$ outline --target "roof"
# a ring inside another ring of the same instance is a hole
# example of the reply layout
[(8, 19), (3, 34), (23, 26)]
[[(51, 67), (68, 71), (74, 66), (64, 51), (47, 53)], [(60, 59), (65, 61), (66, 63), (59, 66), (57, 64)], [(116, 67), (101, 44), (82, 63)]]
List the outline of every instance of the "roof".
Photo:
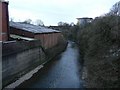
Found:
[(52, 29), (47, 28), (45, 27), (33, 25), (31, 24), (27, 24), (19, 22), (9, 22), (10, 27), (19, 28), (17, 29), (23, 30), (37, 34), (42, 33), (56, 33), (60, 32), (60, 31)]
[(78, 19), (92, 19), (94, 18), (84, 17), (82, 18), (75, 18)]
[(30, 41), (35, 40), (34, 38), (30, 38), (17, 35), (11, 34), (10, 33), (10, 37), (16, 39), (21, 39)]

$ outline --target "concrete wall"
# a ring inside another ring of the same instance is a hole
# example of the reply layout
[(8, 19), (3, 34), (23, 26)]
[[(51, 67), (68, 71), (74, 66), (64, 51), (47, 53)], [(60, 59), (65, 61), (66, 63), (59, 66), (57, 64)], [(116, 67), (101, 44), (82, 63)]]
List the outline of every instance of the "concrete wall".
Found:
[(11, 42), (3, 43), (3, 48), (2, 46), (3, 51), (2, 62), (2, 72), (3, 78), (2, 76), (3, 87), (4, 87), (9, 84), (13, 82), (23, 75), (27, 73), (38, 66), (45, 62), (49, 61), (50, 60), (54, 57), (60, 53), (64, 50), (65, 50), (67, 44), (62, 38), (61, 41), (59, 39), (59, 43), (55, 46), (51, 48), (47, 49), (42, 48), (40, 45), (40, 41), (33, 41), (27, 42), (29, 41), (24, 41), (14, 42), (16, 41)]
[(0, 23), (0, 27), (2, 27), (2, 30), (0, 30), (0, 41), (7, 41), (9, 36), (8, 32), (9, 33), (8, 29), (9, 31), (9, 22), (8, 24), (9, 20), (8, 9), (8, 2), (0, 1), (0, 21), (3, 21)]
[(36, 41), (28, 42), (23, 41), (25, 42), (21, 41), (23, 42), (19, 41), (21, 42), (15, 42), (3, 43), (3, 50), (2, 65), (3, 86), (4, 86), (10, 83), (10, 82), (15, 80), (19, 78), (18, 77), (22, 76), (24, 74), (33, 69), (39, 65), (43, 62), (45, 61), (45, 53), (43, 52), (41, 47), (39, 45), (41, 44), (36, 44), (40, 42)]

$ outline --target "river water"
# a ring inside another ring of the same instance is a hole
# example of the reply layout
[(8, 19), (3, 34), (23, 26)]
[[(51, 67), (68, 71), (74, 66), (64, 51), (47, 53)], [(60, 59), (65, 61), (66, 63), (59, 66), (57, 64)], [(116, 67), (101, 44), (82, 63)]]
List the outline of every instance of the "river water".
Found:
[(34, 74), (32, 78), (26, 81), (17, 87), (18, 88), (83, 88), (83, 80), (81, 78), (81, 74), (82, 64), (80, 63), (81, 61), (81, 59), (79, 55), (79, 50), (77, 46), (74, 42), (69, 42), (67, 47), (65, 51), (61, 54), (46, 64), (45, 64), (43, 68), (39, 70), (36, 74)]

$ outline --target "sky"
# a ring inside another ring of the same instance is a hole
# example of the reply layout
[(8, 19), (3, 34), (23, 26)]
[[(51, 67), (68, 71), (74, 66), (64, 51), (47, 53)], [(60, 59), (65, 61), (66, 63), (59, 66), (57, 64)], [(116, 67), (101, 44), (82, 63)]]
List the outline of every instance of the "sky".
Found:
[(69, 23), (74, 22), (75, 24), (77, 23), (77, 19), (75, 18), (90, 17), (94, 18), (98, 16), (103, 15), (108, 12), (109, 12), (110, 8), (117, 2), (120, 0), (8, 0), (9, 2), (9, 15), (10, 19), (12, 18), (13, 20), (18, 22), (19, 21), (25, 21), (26, 19), (30, 19), (34, 22), (39, 19), (43, 21), (46, 26), (54, 25), (58, 25), (58, 22), (65, 22)]

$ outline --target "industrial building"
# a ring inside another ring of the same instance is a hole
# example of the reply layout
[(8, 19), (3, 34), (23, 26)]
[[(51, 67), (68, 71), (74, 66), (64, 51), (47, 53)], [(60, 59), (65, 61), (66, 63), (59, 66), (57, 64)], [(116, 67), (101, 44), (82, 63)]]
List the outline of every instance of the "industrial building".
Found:
[(41, 45), (45, 47), (45, 48), (49, 48), (54, 46), (57, 45), (58, 41), (59, 41), (58, 38), (59, 40), (61, 36), (62, 36), (60, 31), (55, 30), (46, 28), (47, 27), (38, 26), (30, 24), (28, 24), (21, 22), (11, 22), (9, 23), (10, 25), (10, 36), (11, 38), (15, 38), (17, 37), (23, 39), (29, 38), (27, 39), (30, 40), (28, 39), (32, 40), (30, 39), (36, 39), (41, 41)]
[(93, 18), (84, 17), (82, 18), (77, 18), (78, 22), (77, 21), (78, 25), (84, 25), (88, 23), (91, 23), (93, 19)]
[(9, 22), (9, 17), (8, 6), (8, 2), (7, 2), (3, 0), (1, 1), (0, 2), (0, 41), (4, 42), (8, 41), (7, 42), (11, 40), (40, 40), (42, 46), (46, 49), (46, 48), (50, 48), (56, 45), (57, 45), (57, 44), (59, 40), (61, 36), (62, 38), (62, 36), (61, 32), (56, 30), (50, 29), (49, 29), (46, 27), (38, 26), (34, 25), (21, 22)]

